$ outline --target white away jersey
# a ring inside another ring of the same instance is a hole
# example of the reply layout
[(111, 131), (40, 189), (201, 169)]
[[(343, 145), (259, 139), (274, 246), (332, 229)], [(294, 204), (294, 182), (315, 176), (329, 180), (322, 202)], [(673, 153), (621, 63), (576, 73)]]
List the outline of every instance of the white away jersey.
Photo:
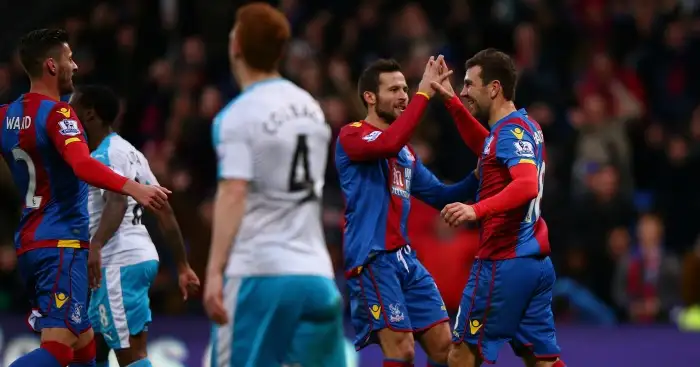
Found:
[(214, 120), (213, 141), (218, 155), (219, 179), (241, 179), (249, 182), (245, 214), (231, 251), (226, 272), (228, 276), (303, 274), (333, 277), (332, 265), (326, 246), (321, 221), (321, 198), (328, 151), (331, 133), (319, 104), (311, 95), (288, 80), (277, 78), (262, 81), (251, 85), (221, 111)]
[[(102, 250), (102, 266), (114, 265), (119, 266), (125, 266), (151, 260), (158, 260), (158, 254), (145, 226), (140, 222), (144, 209), (133, 198), (127, 197), (128, 206), (121, 224), (113, 236), (104, 246)], [(116, 133), (111, 133), (101, 143), (91, 156), (109, 167), (117, 173), (128, 178), (144, 184), (158, 184), (143, 154)], [(92, 238), (98, 227), (105, 203), (104, 190), (90, 186), (88, 205), (90, 216), (90, 234)]]

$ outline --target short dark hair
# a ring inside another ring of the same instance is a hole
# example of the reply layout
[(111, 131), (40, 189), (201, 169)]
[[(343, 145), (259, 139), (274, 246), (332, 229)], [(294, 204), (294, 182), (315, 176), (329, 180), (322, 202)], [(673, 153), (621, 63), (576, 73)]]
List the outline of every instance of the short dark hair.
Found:
[(28, 33), (21, 38), (18, 47), (18, 51), (21, 63), (27, 74), (31, 77), (41, 77), (43, 70), (43, 64), (46, 59), (52, 56), (56, 49), (60, 47), (69, 40), (68, 33), (61, 29), (38, 29)]
[(378, 93), (379, 85), (380, 81), (379, 80), (381, 74), (385, 73), (401, 71), (401, 66), (395, 59), (378, 59), (367, 66), (360, 75), (358, 83), (358, 94), (360, 99), (365, 107), (368, 106), (363, 96), (364, 92), (370, 91), (368, 92)]
[(503, 52), (493, 48), (489, 48), (480, 51), (471, 58), (465, 64), (465, 68), (468, 69), (477, 66), (481, 66), (481, 77), (484, 84), (497, 80), (499, 81), (502, 87), (504, 98), (509, 101), (514, 99), (517, 80), (517, 74), (514, 62), (510, 56)]
[(240, 45), (243, 58), (248, 66), (255, 69), (268, 72), (276, 69), (285, 51), (291, 36), (291, 27), (284, 13), (266, 3), (256, 2), (240, 7), (236, 14), (236, 37)]
[(79, 104), (81, 107), (94, 109), (95, 112), (105, 125), (111, 125), (116, 119), (120, 110), (120, 102), (118, 97), (109, 87), (98, 85), (88, 85), (79, 87), (76, 91), (76, 99), (75, 103)]

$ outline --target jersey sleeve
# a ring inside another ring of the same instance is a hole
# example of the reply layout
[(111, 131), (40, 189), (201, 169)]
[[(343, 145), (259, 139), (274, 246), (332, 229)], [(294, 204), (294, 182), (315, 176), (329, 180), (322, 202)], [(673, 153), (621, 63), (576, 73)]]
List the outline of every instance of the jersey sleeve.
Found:
[(253, 169), (253, 152), (249, 130), (252, 123), (243, 114), (237, 113), (237, 108), (231, 108), (230, 110), (216, 117), (212, 130), (214, 147), (217, 153), (218, 161), (218, 179), (240, 179), (248, 181), (252, 180), (254, 172)]
[(530, 133), (517, 124), (509, 124), (502, 127), (497, 135), (496, 148), (496, 159), (509, 168), (521, 163), (536, 164), (535, 141), (531, 133)]
[(46, 121), (46, 131), (47, 135), (62, 156), (66, 147), (70, 144), (86, 144), (83, 126), (81, 124), (71, 106), (63, 102), (58, 102), (49, 112)]
[(148, 162), (143, 154), (137, 154), (141, 164), (142, 169), (143, 167), (144, 183), (148, 185), (160, 185), (155, 175), (152, 171)]
[(446, 205), (453, 202), (460, 202), (474, 200), (478, 186), (478, 180), (473, 172), (460, 182), (448, 185), (444, 184), (417, 159), (413, 181), (411, 185), (411, 191), (414, 196), (420, 200), (433, 207), (440, 210)]

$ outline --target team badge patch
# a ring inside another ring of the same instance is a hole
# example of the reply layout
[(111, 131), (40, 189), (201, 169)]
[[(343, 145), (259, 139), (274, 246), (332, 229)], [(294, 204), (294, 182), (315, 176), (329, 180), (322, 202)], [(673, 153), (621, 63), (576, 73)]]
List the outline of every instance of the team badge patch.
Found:
[(527, 157), (531, 158), (535, 157), (534, 149), (532, 144), (530, 142), (519, 140), (514, 143), (515, 151), (516, 155), (520, 157)]
[(78, 127), (78, 123), (76, 120), (68, 119), (64, 119), (59, 122), (59, 134), (66, 136), (76, 136), (82, 133)]

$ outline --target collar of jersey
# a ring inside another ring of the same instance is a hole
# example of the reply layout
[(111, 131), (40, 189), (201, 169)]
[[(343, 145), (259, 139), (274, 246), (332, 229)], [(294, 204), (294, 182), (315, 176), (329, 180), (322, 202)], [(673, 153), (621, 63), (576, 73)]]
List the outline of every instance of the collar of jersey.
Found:
[(117, 135), (116, 132), (112, 132), (105, 136), (104, 138), (100, 143), (96, 150), (94, 151), (99, 151), (105, 149), (106, 146), (109, 145), (109, 142), (112, 137)]
[(512, 112), (499, 120), (491, 127), (491, 131), (494, 131), (496, 127), (502, 123), (502, 122), (510, 120), (516, 117), (525, 116), (527, 115), (526, 109), (522, 108)]

